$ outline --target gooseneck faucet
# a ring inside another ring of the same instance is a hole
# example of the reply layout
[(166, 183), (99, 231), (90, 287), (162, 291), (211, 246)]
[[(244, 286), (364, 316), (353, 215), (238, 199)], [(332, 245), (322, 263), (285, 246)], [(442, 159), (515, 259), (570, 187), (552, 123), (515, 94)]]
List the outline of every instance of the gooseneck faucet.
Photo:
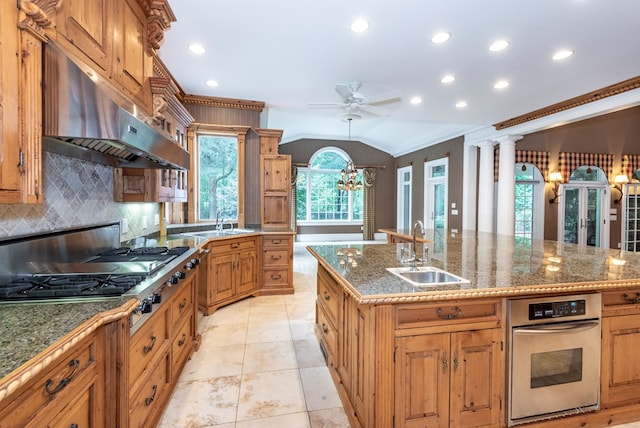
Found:
[(414, 225), (412, 231), (412, 248), (413, 256), (408, 261), (412, 263), (411, 268), (412, 272), (417, 270), (417, 264), (424, 261), (417, 256), (416, 242), (417, 236), (416, 230), (419, 225), (422, 234), (424, 237), (425, 231), (424, 226), (421, 220), (417, 220)]

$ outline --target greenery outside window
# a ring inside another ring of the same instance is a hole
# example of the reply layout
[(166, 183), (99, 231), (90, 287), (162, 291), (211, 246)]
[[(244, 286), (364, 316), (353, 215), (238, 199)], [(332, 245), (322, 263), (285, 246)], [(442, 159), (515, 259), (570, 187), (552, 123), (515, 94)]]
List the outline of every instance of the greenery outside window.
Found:
[(198, 216), (200, 221), (230, 220), (237, 221), (238, 217), (238, 137), (234, 135), (197, 134), (198, 154), (197, 182), (198, 190)]
[[(342, 191), (337, 189), (337, 183), (341, 176), (340, 171), (345, 168), (349, 158), (347, 154), (336, 148), (324, 148), (313, 154), (308, 168), (299, 168), (296, 185), (297, 191), (297, 219), (300, 224), (310, 223), (329, 224), (362, 224), (363, 216), (363, 200), (362, 191)], [(362, 181), (362, 174), (359, 170), (358, 179)]]
[(544, 198), (543, 181), (542, 176), (537, 167), (528, 163), (516, 163), (515, 168), (515, 228), (514, 235), (521, 238), (532, 239), (543, 239), (543, 216)]

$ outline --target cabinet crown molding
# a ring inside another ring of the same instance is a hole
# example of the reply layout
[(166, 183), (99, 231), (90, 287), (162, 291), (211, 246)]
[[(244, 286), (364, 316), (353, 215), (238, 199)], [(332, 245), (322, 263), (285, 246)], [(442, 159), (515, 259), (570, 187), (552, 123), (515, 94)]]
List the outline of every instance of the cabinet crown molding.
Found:
[(44, 30), (53, 26), (51, 15), (53, 15), (60, 5), (62, 0), (23, 0), (18, 2), (19, 11), (18, 24), (19, 28), (30, 32), (37, 38), (44, 42), (48, 40)]

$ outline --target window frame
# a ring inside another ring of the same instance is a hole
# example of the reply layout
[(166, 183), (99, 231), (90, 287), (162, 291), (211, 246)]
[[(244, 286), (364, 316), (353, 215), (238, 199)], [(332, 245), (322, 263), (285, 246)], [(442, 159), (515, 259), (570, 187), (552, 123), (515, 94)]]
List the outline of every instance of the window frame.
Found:
[[(312, 168), (315, 159), (320, 155), (327, 152), (335, 152), (345, 161), (345, 168), (348, 161), (352, 161), (351, 157), (343, 150), (337, 147), (329, 146), (318, 150), (311, 156), (308, 166), (304, 167), (298, 167), (298, 174), (299, 180), (303, 175), (306, 179), (306, 199), (305, 206), (306, 208), (305, 219), (296, 219), (297, 224), (301, 226), (306, 226), (363, 225), (363, 218), (359, 219), (354, 219), (354, 198), (353, 191), (347, 191), (348, 199), (348, 220), (317, 220), (311, 219), (311, 211), (312, 205), (311, 201), (312, 189), (312, 176), (315, 174), (339, 174), (341, 170), (323, 169), (316, 169)], [(362, 175), (362, 169), (357, 169), (358, 173)], [(361, 212), (364, 218), (363, 206)], [(292, 202), (297, 204), (297, 200)]]

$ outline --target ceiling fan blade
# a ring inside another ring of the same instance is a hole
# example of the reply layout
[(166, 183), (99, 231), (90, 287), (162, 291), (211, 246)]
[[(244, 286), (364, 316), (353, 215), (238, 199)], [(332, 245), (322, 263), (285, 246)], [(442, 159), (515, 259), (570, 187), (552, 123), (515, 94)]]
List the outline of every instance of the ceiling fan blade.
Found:
[(360, 107), (360, 111), (368, 114), (376, 116), (385, 117), (390, 115), (391, 111), (387, 109), (369, 104), (365, 104)]
[(367, 97), (366, 104), (376, 106), (387, 105), (393, 103), (402, 101), (401, 94), (397, 91), (393, 90)]
[(347, 106), (347, 104), (343, 103), (309, 103), (308, 106), (310, 108), (343, 108)]
[(346, 102), (349, 98), (351, 98), (353, 94), (352, 90), (348, 84), (336, 84), (335, 86), (335, 90), (337, 91), (340, 96), (342, 100)]

